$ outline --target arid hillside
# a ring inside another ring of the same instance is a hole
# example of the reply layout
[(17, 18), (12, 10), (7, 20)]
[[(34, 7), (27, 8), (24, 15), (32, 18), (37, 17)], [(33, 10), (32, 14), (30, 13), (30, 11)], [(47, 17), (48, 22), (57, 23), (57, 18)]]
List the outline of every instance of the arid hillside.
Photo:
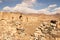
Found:
[[(25, 14), (18, 12), (0, 12), (0, 40), (60, 40), (60, 14), (49, 15), (43, 14)], [(50, 30), (50, 28), (51, 28), (51, 29)]]

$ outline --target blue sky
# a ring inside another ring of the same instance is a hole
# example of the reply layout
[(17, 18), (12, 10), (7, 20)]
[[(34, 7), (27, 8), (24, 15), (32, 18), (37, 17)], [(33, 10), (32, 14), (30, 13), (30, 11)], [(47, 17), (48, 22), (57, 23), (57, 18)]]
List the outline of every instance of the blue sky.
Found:
[[(35, 2), (40, 3), (45, 5), (37, 5), (33, 8), (38, 9), (44, 8), (51, 4), (58, 4), (56, 5), (60, 6), (60, 0), (38, 0)], [(20, 3), (24, 0), (1, 0), (2, 2), (0, 4), (0, 11), (3, 7), (8, 6), (15, 6), (15, 5)]]
[(48, 6), (52, 4), (57, 4), (57, 6), (60, 6), (60, 0), (37, 0), (38, 3), (46, 4), (45, 5), (40, 7), (44, 7), (43, 8)]
[[(33, 7), (30, 8), (37, 10), (38, 10), (46, 8), (50, 5), (55, 4), (56, 4), (57, 9), (59, 6), (60, 8), (60, 0), (30, 0), (31, 2), (32, 4), (33, 2)], [(4, 10), (2, 9), (7, 6), (10, 7), (14, 7), (12, 8), (16, 7), (17, 4), (23, 4), (21, 3), (25, 1), (28, 2), (26, 1), (30, 2), (27, 0), (0, 0), (0, 10)]]
[(14, 5), (18, 4), (22, 2), (22, 0), (1, 0), (2, 2), (0, 4), (0, 10), (4, 9), (3, 8), (3, 7), (8, 6), (16, 6)]

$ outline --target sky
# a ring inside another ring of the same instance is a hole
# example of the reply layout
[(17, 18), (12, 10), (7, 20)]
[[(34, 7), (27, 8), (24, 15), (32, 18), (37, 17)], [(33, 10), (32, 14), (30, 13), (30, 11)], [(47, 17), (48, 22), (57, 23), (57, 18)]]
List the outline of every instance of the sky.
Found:
[(10, 11), (14, 12), (18, 11), (24, 13), (42, 13), (51, 14), (60, 13), (59, 10), (60, 12), (60, 0), (0, 0), (0, 11)]

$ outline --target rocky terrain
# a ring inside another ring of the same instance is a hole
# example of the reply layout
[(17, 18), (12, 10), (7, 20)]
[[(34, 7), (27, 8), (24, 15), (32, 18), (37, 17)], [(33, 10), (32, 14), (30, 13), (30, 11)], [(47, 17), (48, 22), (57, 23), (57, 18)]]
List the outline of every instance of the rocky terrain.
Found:
[(60, 40), (60, 14), (49, 15), (43, 14), (23, 14), (19, 12), (0, 12), (0, 40)]

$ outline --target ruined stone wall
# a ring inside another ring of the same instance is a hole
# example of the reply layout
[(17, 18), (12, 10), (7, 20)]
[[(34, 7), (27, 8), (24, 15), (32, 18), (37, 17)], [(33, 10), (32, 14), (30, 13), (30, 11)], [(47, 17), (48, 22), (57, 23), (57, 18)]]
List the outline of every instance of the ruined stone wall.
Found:
[[(50, 22), (51, 20), (56, 20), (57, 21), (57, 28), (60, 28), (59, 26), (60, 24), (59, 24), (60, 22), (59, 22), (59, 18), (56, 17), (52, 15), (45, 15), (45, 14), (40, 15), (40, 14), (38, 15), (38, 14), (34, 14), (33, 16), (32, 14), (23, 14), (18, 12), (0, 12), (0, 40), (37, 40), (35, 37), (36, 37), (34, 33), (36, 32), (36, 28), (38, 30), (37, 28), (42, 24), (43, 24), (44, 22), (47, 23), (47, 26), (49, 26), (50, 25)], [(54, 39), (48, 39), (53, 37), (50, 37), (50, 34), (49, 37), (46, 36), (46, 39), (43, 38), (42, 40), (44, 39), (44, 40), (54, 40)], [(59, 38), (56, 38), (56, 40), (60, 40)], [(41, 39), (38, 39), (38, 40), (41, 40)], [(40, 31), (38, 32), (39, 33)], [(38, 34), (37, 34), (38, 35)], [(40, 34), (39, 34), (40, 35)], [(40, 37), (39, 37), (40, 38)]]

